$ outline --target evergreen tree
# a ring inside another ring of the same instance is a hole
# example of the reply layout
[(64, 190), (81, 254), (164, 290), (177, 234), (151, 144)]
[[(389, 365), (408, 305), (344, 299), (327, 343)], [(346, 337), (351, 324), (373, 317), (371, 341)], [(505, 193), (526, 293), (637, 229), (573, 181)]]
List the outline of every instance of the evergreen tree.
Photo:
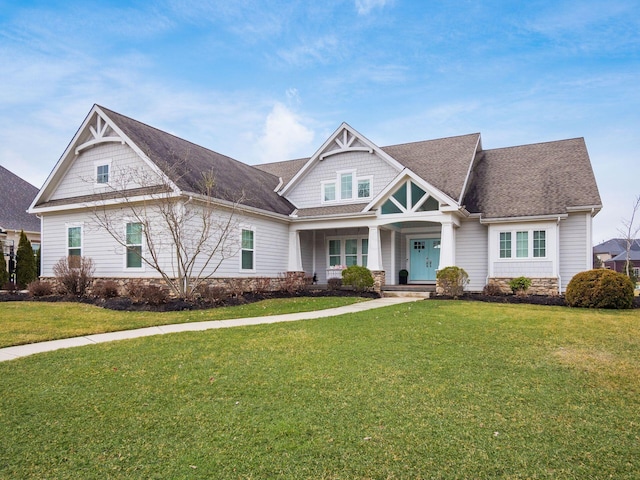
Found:
[(37, 279), (37, 272), (36, 261), (31, 244), (23, 230), (21, 231), (16, 258), (16, 282), (19, 288), (23, 289), (31, 282)]
[(6, 259), (4, 255), (4, 245), (1, 240), (0, 243), (0, 288), (1, 290), (9, 280), (9, 273), (7, 267)]

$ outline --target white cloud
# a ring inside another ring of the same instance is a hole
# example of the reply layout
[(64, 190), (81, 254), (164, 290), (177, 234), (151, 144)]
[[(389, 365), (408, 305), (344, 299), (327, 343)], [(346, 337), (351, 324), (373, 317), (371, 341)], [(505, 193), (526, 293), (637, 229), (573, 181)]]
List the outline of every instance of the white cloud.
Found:
[(317, 39), (308, 43), (303, 43), (290, 49), (278, 51), (278, 55), (288, 64), (296, 66), (305, 66), (312, 63), (321, 63), (334, 62), (341, 57), (340, 51), (341, 43), (336, 37), (329, 35)]
[(356, 0), (355, 3), (356, 8), (359, 15), (365, 15), (375, 8), (378, 7), (382, 8), (389, 3), (389, 0)]
[(258, 140), (258, 145), (260, 149), (258, 156), (262, 162), (270, 162), (287, 160), (305, 155), (309, 155), (314, 137), (314, 132), (302, 124), (301, 120), (296, 114), (281, 103), (277, 102), (273, 107), (266, 120), (262, 137)]

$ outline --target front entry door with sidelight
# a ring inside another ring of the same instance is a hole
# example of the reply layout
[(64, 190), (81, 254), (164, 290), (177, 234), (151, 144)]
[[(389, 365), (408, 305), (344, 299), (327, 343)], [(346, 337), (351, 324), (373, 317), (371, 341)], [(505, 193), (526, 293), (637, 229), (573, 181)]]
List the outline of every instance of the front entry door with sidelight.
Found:
[(440, 239), (426, 238), (424, 239), (414, 239), (410, 240), (410, 255), (409, 280), (413, 282), (428, 281), (436, 281), (436, 271), (439, 267), (440, 253)]

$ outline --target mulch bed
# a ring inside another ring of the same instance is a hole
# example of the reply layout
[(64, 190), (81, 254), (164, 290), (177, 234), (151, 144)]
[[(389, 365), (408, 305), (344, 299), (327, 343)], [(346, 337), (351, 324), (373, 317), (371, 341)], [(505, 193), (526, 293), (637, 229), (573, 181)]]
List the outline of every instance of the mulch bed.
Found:
[[(291, 294), (284, 292), (275, 292), (259, 294), (253, 293), (247, 293), (215, 302), (209, 302), (202, 300), (187, 301), (180, 299), (169, 299), (161, 303), (135, 302), (126, 297), (118, 297), (106, 299), (94, 297), (81, 297), (56, 295), (39, 297), (35, 297), (23, 292), (10, 292), (0, 293), (0, 302), (9, 301), (76, 302), (90, 304), (117, 311), (152, 311), (157, 312), (205, 309), (246, 304), (273, 298), (352, 296), (356, 293), (352, 290), (339, 289), (335, 290), (310, 290)], [(554, 296), (532, 295), (525, 296), (509, 295), (500, 295), (494, 296), (472, 293), (465, 293), (459, 300), (488, 302), (493, 303), (526, 304), (557, 306), (567, 306), (563, 296)], [(365, 298), (379, 298), (379, 294), (372, 292), (358, 293), (358, 295)], [(640, 297), (635, 296), (633, 308), (640, 308)], [(448, 300), (453, 297), (435, 296), (430, 299)]]

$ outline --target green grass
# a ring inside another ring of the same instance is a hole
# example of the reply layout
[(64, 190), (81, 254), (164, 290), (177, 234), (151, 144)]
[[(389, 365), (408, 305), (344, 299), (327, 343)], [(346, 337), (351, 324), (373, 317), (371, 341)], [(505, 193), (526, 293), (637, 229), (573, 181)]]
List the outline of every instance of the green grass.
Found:
[(597, 478), (636, 479), (640, 470), (640, 313), (448, 301), (426, 301), (325, 319), (150, 337), (57, 351), (0, 363), (0, 478), (183, 478), (258, 479), (269, 478), (358, 479), (497, 478), (574, 479)]
[(12, 302), (0, 302), (0, 347), (24, 344), (70, 337), (170, 324), (283, 314), (326, 309), (347, 305), (365, 300), (357, 297), (301, 297), (289, 299), (273, 299), (238, 306), (178, 312), (125, 312), (108, 310), (90, 305), (78, 303)]

